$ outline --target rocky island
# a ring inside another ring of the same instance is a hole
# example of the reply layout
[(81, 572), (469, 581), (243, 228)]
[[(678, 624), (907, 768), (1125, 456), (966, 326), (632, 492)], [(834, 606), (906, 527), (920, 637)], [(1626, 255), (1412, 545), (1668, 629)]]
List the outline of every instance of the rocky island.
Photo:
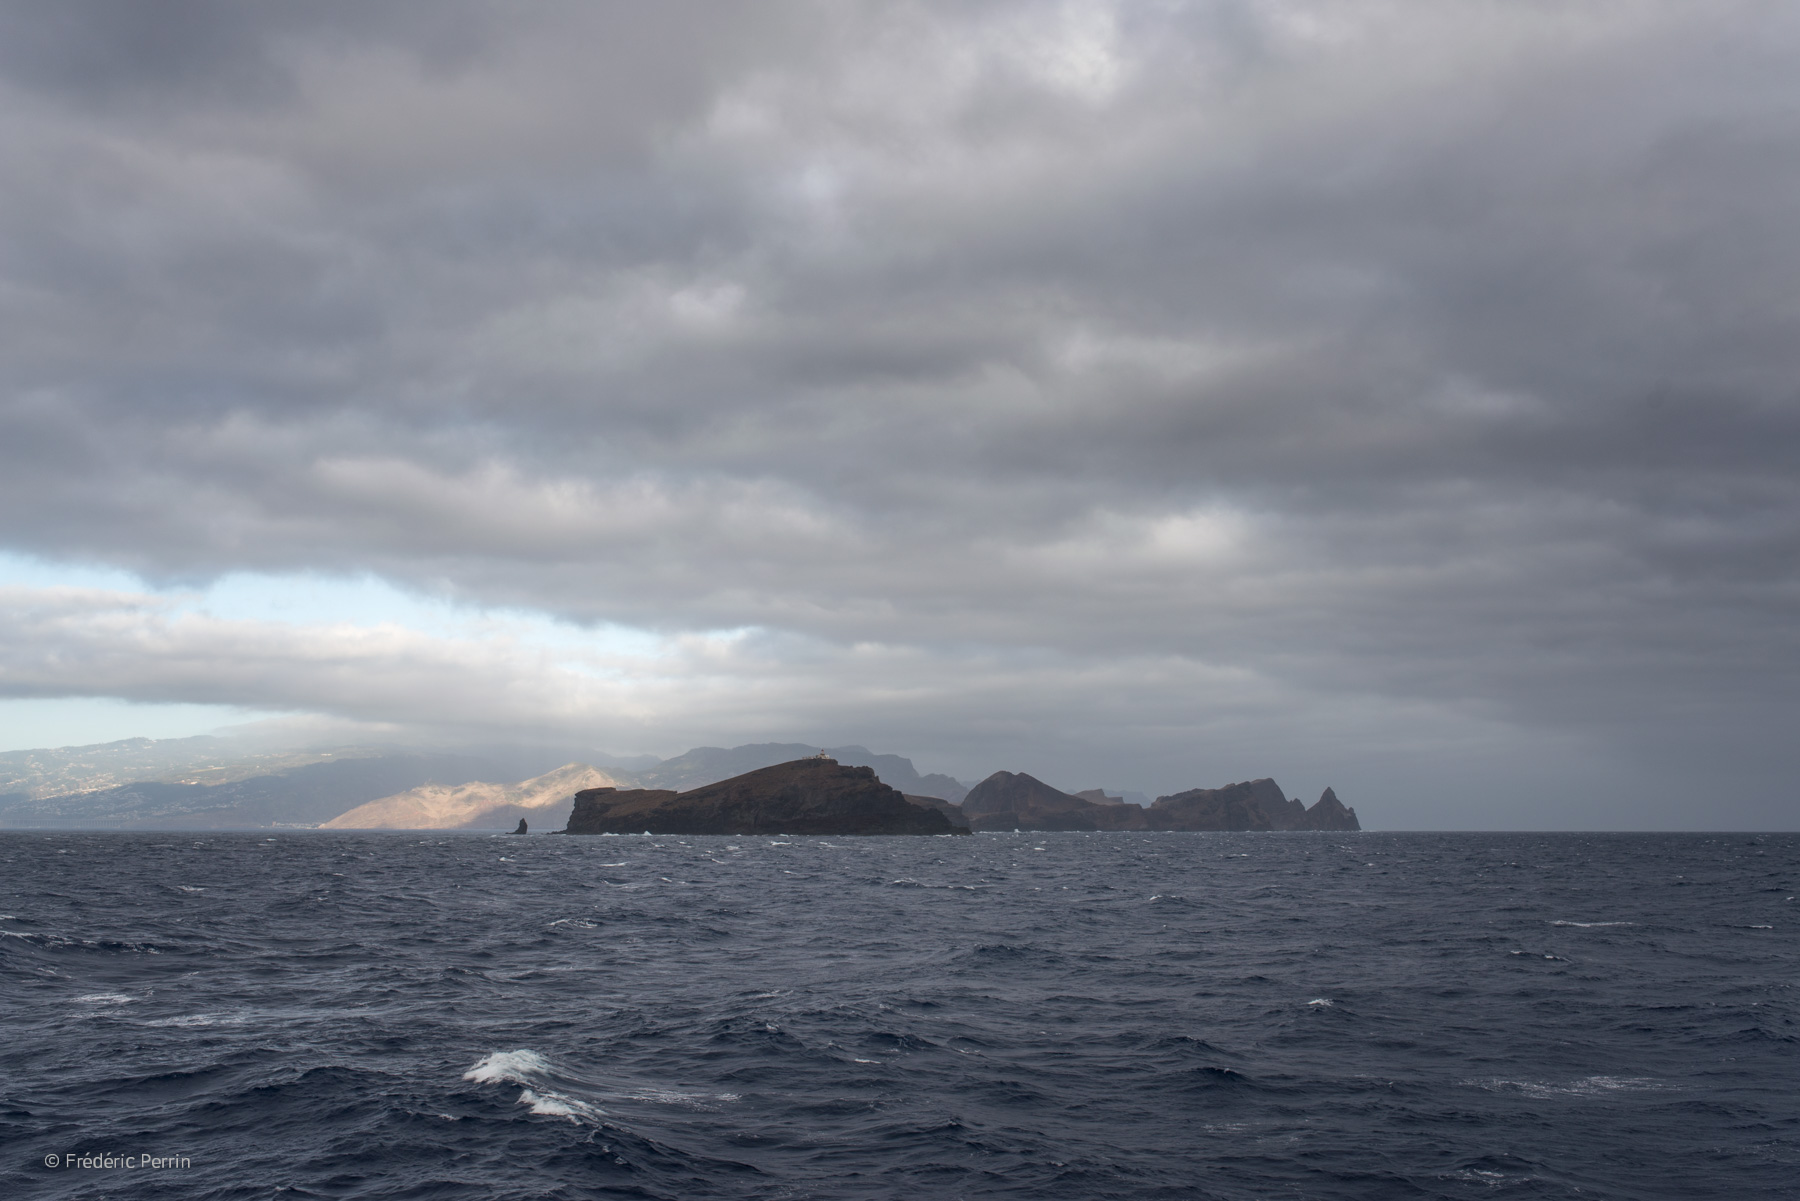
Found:
[(1066, 794), (1028, 775), (1001, 771), (976, 784), (960, 805), (975, 831), (1009, 831), (1164, 830), (1169, 831), (1360, 830), (1354, 810), (1342, 805), (1330, 787), (1310, 809), (1297, 799), (1289, 800), (1272, 778), (1230, 784), (1218, 789), (1196, 789), (1157, 798), (1149, 808), (1091, 798), (1106, 795), (1094, 789), (1087, 795)]
[(899, 791), (879, 781), (872, 768), (844, 766), (821, 755), (767, 767), (684, 792), (660, 789), (591, 788), (576, 792), (566, 834), (777, 835), (943, 835), (971, 833), (966, 824), (953, 824), (947, 808), (912, 802)]

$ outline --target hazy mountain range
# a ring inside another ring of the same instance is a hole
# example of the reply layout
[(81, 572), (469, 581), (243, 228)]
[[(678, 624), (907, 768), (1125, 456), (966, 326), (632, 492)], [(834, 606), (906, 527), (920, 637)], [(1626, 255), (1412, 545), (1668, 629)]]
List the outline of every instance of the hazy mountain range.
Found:
[[(0, 828), (473, 828), (511, 828), (523, 816), (536, 828), (562, 828), (575, 791), (604, 784), (683, 791), (816, 753), (816, 745), (768, 743), (727, 748), (699, 747), (665, 761), (646, 756), (623, 758), (576, 748), (489, 748), (460, 753), (374, 746), (291, 749), (253, 748), (228, 738), (200, 737), (168, 740), (132, 739), (92, 746), (18, 751), (0, 755)], [(948, 775), (918, 772), (909, 759), (850, 746), (825, 749), (842, 764), (872, 767), (880, 778), (904, 792), (961, 801), (968, 787)]]

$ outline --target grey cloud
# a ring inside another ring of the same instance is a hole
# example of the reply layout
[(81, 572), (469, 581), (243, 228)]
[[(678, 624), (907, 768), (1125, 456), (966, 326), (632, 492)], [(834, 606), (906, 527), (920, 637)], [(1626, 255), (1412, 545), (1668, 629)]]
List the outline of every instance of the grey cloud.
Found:
[(8, 547), (189, 582), (232, 570), (364, 572), (471, 600), (672, 630), (758, 626), (805, 643), (915, 648), (972, 695), (986, 654), (1064, 656), (1063, 679), (1112, 661), (1144, 675), (1142, 707), (1104, 720), (1116, 738), (1191, 700), (1147, 664), (1203, 664), (1358, 706), (1455, 705), (1535, 739), (1575, 729), (1612, 748), (1685, 747), (1763, 780), (1792, 765), (1767, 717), (1795, 701), (1796, 395), (1796, 18), (1767, 6), (1265, 5), (1247, 2), (1157, 6), (730, 6), (445, 7), (183, 10), (148, 38), (136, 7), (4, 8), (22, 50), (4, 57), (5, 261), (0, 267), (0, 530)]

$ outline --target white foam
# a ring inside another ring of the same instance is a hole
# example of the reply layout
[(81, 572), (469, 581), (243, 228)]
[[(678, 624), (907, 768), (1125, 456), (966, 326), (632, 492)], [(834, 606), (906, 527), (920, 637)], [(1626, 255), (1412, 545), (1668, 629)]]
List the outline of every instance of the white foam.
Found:
[(1557, 920), (1549, 923), (1555, 927), (1590, 928), (1599, 928), (1629, 926), (1634, 926), (1638, 923), (1623, 921), (1593, 922), (1582, 922)]
[(175, 886), (180, 890), (185, 892), (196, 893), (205, 891), (204, 887), (188, 886)]
[(1307, 1006), (1318, 1007), (1334, 1007), (1334, 1001), (1326, 998), (1316, 998), (1307, 1002)]
[(1605, 1076), (1591, 1076), (1563, 1084), (1499, 1079), (1466, 1080), (1461, 1083), (1493, 1091), (1513, 1091), (1537, 1099), (1547, 1099), (1555, 1097), (1599, 1097), (1618, 1092), (1660, 1091), (1670, 1087), (1650, 1078), (1621, 1078)]
[(532, 1050), (520, 1050), (491, 1053), (465, 1072), (462, 1079), (476, 1083), (495, 1083), (499, 1082), (528, 1083), (527, 1077), (534, 1074), (541, 1075), (550, 1072), (550, 1065), (545, 1058)]
[(462, 1079), (475, 1083), (511, 1083), (530, 1086), (522, 1089), (517, 1103), (529, 1106), (532, 1114), (565, 1118), (574, 1123), (597, 1120), (605, 1112), (588, 1103), (544, 1087), (541, 1081), (533, 1078), (550, 1075), (552, 1067), (548, 1060), (534, 1050), (521, 1049), (490, 1053), (462, 1075)]
[(144, 1024), (153, 1027), (200, 1027), (218, 1025), (242, 1025), (245, 1021), (245, 1017), (226, 1014), (196, 1014), (153, 1020)]
[(99, 993), (75, 997), (76, 1003), (101, 1004), (122, 1004), (134, 1002), (137, 998), (122, 993)]
[(616, 1094), (620, 1099), (642, 1101), (658, 1104), (680, 1106), (697, 1109), (707, 1109), (720, 1102), (727, 1103), (739, 1101), (739, 1095), (730, 1093), (709, 1094), (684, 1093), (659, 1090), (650, 1090), (645, 1092)]
[(592, 1120), (602, 1116), (604, 1112), (582, 1101), (549, 1091), (538, 1093), (528, 1088), (521, 1091), (518, 1103), (528, 1105), (532, 1114), (563, 1117), (578, 1125), (583, 1117)]

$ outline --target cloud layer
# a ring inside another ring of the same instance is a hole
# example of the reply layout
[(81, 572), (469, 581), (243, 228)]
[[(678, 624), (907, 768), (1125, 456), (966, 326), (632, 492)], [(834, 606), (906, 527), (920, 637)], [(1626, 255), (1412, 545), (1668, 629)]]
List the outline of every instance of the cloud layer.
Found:
[(1688, 801), (1702, 779), (1735, 798), (1716, 821), (1784, 824), (1797, 661), (1800, 243), (1790, 230), (1800, 196), (1800, 18), (1770, 4), (1209, 3), (545, 5), (307, 6), (304, 14), (209, 4), (1, 6), (0, 541), (13, 552), (133, 571), (154, 591), (237, 573), (375, 575), (447, 601), (651, 631), (655, 656), (600, 662), (489, 631), (459, 639), (368, 624), (284, 626), (162, 611), (158, 596), (11, 595), (0, 691), (260, 705), (423, 726), (616, 730), (631, 751), (752, 737), (816, 737), (952, 758), (957, 771), (1056, 762), (1074, 785), (1178, 786), (1184, 772), (1318, 770), (1360, 807), (1354, 773), (1427, 825), (1448, 779), (1480, 777), (1483, 798), (1544, 786), (1519, 760), (1589, 772), (1568, 821), (1654, 804), (1660, 820), (1710, 824)]

